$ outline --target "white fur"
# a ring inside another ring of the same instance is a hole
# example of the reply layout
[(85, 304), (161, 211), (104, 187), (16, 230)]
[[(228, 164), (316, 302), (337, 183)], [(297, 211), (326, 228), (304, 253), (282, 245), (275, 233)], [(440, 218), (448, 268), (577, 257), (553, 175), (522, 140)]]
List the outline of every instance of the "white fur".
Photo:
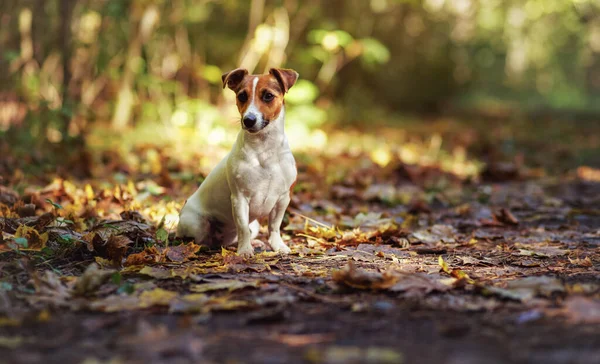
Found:
[[(283, 241), (280, 234), (280, 226), (290, 199), (290, 189), (297, 176), (295, 161), (288, 144), (284, 129), (285, 112), (283, 106), (279, 116), (259, 132), (253, 133), (241, 129), (232, 150), (210, 173), (198, 189), (187, 201), (180, 214), (180, 219), (176, 235), (194, 237), (197, 243), (208, 242), (215, 242), (223, 246), (231, 245), (237, 241), (239, 254), (246, 256), (254, 255), (251, 241), (258, 233), (259, 225), (257, 219), (269, 216), (269, 244), (274, 251), (289, 253), (290, 249)], [(252, 102), (245, 112), (257, 112), (258, 121), (263, 122), (261, 115), (254, 104), (254, 94), (258, 78), (253, 80)], [(220, 230), (215, 234), (215, 226)]]

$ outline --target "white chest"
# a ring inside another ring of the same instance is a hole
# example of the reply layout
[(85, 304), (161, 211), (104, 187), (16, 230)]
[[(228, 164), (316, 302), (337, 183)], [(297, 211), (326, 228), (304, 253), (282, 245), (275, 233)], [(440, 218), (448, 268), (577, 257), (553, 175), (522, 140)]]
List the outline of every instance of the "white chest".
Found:
[(296, 170), (294, 158), (289, 150), (264, 158), (256, 158), (252, 157), (244, 160), (234, 169), (234, 180), (238, 189), (248, 201), (250, 219), (252, 220), (266, 216), (271, 212), (277, 202), (284, 194), (288, 194), (290, 189), (296, 178)]

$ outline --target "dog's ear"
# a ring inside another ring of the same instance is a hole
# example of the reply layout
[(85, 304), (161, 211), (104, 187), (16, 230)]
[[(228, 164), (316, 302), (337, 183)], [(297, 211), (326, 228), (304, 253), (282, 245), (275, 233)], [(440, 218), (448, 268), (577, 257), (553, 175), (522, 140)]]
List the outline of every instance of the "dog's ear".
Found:
[(272, 74), (283, 88), (284, 93), (288, 91), (296, 82), (299, 76), (297, 72), (291, 69), (271, 68), (268, 73)]
[(244, 78), (248, 73), (248, 70), (240, 68), (233, 70), (222, 75), (223, 88), (228, 87), (233, 90), (237, 88)]

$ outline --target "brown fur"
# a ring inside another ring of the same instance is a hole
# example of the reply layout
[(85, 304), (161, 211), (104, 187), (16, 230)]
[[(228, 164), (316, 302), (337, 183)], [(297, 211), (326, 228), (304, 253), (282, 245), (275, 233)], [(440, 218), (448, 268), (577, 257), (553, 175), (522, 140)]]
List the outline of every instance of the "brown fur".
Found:
[[(263, 119), (267, 122), (274, 120), (280, 113), (281, 109), (284, 104), (284, 94), (293, 86), (297, 79), (298, 75), (295, 71), (288, 69), (271, 69), (268, 74), (260, 75), (249, 75), (247, 70), (239, 68), (222, 75), (223, 87), (228, 87), (236, 93), (236, 105), (242, 116), (252, 101), (250, 97), (254, 97), (254, 102), (257, 108), (263, 115)], [(273, 94), (274, 98), (270, 101), (265, 101), (263, 97), (266, 92)], [(247, 101), (241, 102), (237, 97), (242, 92), (246, 93), (247, 97)], [(257, 85), (254, 96), (252, 94), (253, 79), (258, 78)]]
[[(252, 103), (251, 97), (254, 97), (254, 102), (259, 111), (262, 113), (265, 121), (269, 122), (275, 119), (279, 114), (284, 103), (284, 96), (278, 81), (274, 76), (270, 74), (255, 76), (246, 76), (234, 90), (238, 96), (241, 92), (246, 92), (248, 98), (245, 102), (241, 102), (236, 96), (236, 104), (241, 115), (243, 115), (247, 108)], [(263, 96), (266, 92), (273, 94), (274, 98), (269, 102), (263, 101)], [(253, 96), (252, 94), (253, 79), (258, 78), (255, 94)]]

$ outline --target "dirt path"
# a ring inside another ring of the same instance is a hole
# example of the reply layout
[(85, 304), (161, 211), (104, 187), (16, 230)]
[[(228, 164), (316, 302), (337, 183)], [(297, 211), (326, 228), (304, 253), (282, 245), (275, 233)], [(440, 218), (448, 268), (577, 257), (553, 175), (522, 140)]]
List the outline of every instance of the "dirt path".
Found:
[[(2, 219), (5, 235), (18, 236), (14, 228), (25, 224), (50, 234), (49, 244), (70, 234), (84, 242), (89, 241), (92, 252), (83, 245), (47, 260), (28, 252), (13, 249), (0, 255), (2, 276), (0, 335), (0, 355), (11, 363), (107, 361), (144, 362), (284, 363), (426, 363), (591, 363), (600, 361), (600, 240), (599, 185), (570, 180), (558, 183), (535, 181), (480, 186), (462, 194), (452, 206), (434, 202), (399, 207), (350, 197), (303, 205), (301, 193), (285, 226), (292, 239), (293, 254), (287, 257), (263, 251), (247, 262), (229, 251), (216, 252), (198, 251), (189, 244), (140, 248), (128, 254), (124, 268), (116, 269), (110, 263), (112, 238), (102, 234), (106, 221), (89, 230), (104, 240), (95, 245), (93, 236), (43, 222), (43, 217)], [(128, 239), (127, 244), (161, 234), (127, 214), (122, 220), (111, 222), (110, 232)]]

